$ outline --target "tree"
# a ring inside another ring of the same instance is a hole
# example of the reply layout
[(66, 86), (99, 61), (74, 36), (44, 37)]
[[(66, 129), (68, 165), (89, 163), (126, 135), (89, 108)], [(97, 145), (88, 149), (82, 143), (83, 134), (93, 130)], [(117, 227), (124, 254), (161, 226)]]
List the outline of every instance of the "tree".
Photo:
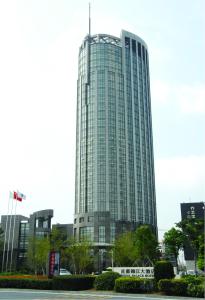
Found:
[(27, 256), (27, 261), (28, 265), (35, 274), (41, 273), (46, 274), (47, 265), (48, 261), (48, 256), (50, 249), (50, 242), (48, 237), (41, 238), (35, 237), (29, 240), (29, 244)]
[(90, 270), (93, 266), (93, 265), (92, 244), (88, 241), (87, 240), (83, 240), (79, 242), (76, 241), (76, 239), (70, 239), (68, 248), (66, 248), (65, 252), (70, 262), (71, 268), (75, 274), (80, 274), (85, 273), (90, 271)]
[(0, 261), (2, 261), (3, 254), (4, 242), (4, 232), (0, 226)]
[(144, 266), (145, 265), (150, 262), (152, 263), (157, 259), (158, 255), (158, 243), (157, 239), (155, 235), (152, 231), (150, 226), (148, 225), (140, 225), (142, 226), (138, 227), (135, 233), (134, 237), (134, 241), (136, 252), (136, 256), (137, 260), (141, 262)]
[(115, 264), (118, 266), (133, 266), (133, 264), (136, 258), (136, 253), (134, 244), (133, 235), (131, 232), (126, 232), (119, 236), (115, 241), (113, 249), (114, 257)]
[(205, 263), (205, 252), (204, 239), (205, 241), (204, 237), (204, 233), (200, 235), (199, 238), (199, 249), (198, 256), (197, 265), (200, 270), (204, 271)]
[(182, 231), (173, 227), (174, 228), (172, 228), (164, 234), (164, 241), (166, 248), (167, 253), (173, 255), (175, 259), (176, 263), (177, 270), (178, 272), (178, 260), (179, 250), (182, 249), (183, 249), (184, 241), (185, 241), (185, 237)]
[(51, 233), (50, 240), (51, 250), (58, 251), (60, 254), (60, 259), (61, 267), (68, 267), (69, 261), (68, 262), (68, 257), (66, 254), (66, 248), (68, 247), (68, 243), (67, 236), (66, 232), (63, 232), (57, 228), (53, 228)]
[(153, 233), (149, 225), (142, 225), (137, 228), (136, 232), (132, 233), (131, 232), (127, 232), (123, 234), (116, 240), (113, 248), (115, 264), (122, 266), (132, 266), (138, 263), (145, 265), (150, 262), (153, 263), (158, 256), (158, 244), (156, 236)]
[(0, 249), (3, 249), (2, 245), (4, 244), (4, 232), (2, 228), (0, 226)]
[(63, 249), (67, 246), (67, 236), (65, 232), (63, 232), (57, 228), (53, 228), (51, 232), (50, 238), (51, 248), (51, 249), (55, 251), (59, 251)]
[(189, 219), (185, 219), (180, 222), (176, 224), (178, 228), (182, 229), (183, 233), (184, 233), (186, 238), (186, 242), (192, 249), (194, 254), (195, 272), (195, 274), (197, 270), (196, 267), (198, 256), (200, 245), (200, 237), (203, 232), (204, 226), (204, 220), (202, 219), (198, 219), (193, 218)]

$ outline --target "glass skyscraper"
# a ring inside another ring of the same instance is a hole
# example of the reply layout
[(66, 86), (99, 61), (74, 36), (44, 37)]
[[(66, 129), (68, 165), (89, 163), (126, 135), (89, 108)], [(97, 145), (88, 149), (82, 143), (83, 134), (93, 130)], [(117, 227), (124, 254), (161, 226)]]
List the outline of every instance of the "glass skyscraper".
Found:
[(105, 34), (89, 35), (84, 39), (79, 51), (79, 63), (77, 89), (77, 119), (76, 142), (76, 183), (75, 202), (74, 235), (80, 240), (85, 237), (90, 239), (98, 246), (105, 246), (112, 243), (117, 235), (127, 230), (133, 230), (140, 224), (150, 224), (156, 232), (157, 226), (155, 191), (154, 161), (153, 156), (152, 126), (150, 96), (149, 62), (147, 46), (143, 40), (136, 35), (123, 30), (120, 38)]

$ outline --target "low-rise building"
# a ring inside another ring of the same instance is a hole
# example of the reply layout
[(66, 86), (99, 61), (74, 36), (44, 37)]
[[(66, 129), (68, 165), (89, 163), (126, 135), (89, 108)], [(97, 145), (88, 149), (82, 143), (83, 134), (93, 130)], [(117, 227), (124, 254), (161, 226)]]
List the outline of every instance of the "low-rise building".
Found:
[(2, 215), (1, 220), (1, 226), (4, 233), (4, 245), (2, 259), (2, 271), (14, 271), (22, 269), (26, 262), (28, 248), (31, 240), (36, 237), (45, 237), (49, 235), (51, 231), (51, 219), (53, 216), (53, 210), (51, 209), (34, 212), (29, 218), (21, 215)]

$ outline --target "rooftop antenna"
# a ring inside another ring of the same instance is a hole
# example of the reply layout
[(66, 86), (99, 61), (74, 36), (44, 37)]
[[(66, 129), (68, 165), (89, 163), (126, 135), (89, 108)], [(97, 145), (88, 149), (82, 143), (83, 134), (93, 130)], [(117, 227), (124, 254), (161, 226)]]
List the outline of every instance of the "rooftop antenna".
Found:
[(91, 6), (89, 1), (89, 37), (91, 34), (91, 15), (90, 17), (91, 13), (90, 15), (91, 11)]

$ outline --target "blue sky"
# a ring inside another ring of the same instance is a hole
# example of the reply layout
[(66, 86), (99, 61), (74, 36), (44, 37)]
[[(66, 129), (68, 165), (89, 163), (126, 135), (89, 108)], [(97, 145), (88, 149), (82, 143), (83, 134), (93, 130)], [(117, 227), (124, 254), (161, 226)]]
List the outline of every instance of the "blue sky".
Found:
[[(74, 207), (76, 92), (78, 49), (88, 30), (88, 2), (81, 0), (8, 0), (0, 2), (0, 139), (0, 214), (6, 214), (8, 201), (9, 191), (18, 189), (28, 197), (23, 203), (18, 203), (17, 213), (27, 216), (35, 211), (49, 208), (54, 209), (54, 223), (72, 223)], [(147, 44), (149, 49), (155, 162), (158, 226), (160, 230), (160, 236), (180, 220), (180, 203), (204, 201), (205, 197), (205, 41), (205, 1), (201, 0), (133, 0), (121, 1), (107, 0), (101, 1), (91, 0), (92, 33), (106, 33), (119, 36), (122, 28), (140, 36)]]

